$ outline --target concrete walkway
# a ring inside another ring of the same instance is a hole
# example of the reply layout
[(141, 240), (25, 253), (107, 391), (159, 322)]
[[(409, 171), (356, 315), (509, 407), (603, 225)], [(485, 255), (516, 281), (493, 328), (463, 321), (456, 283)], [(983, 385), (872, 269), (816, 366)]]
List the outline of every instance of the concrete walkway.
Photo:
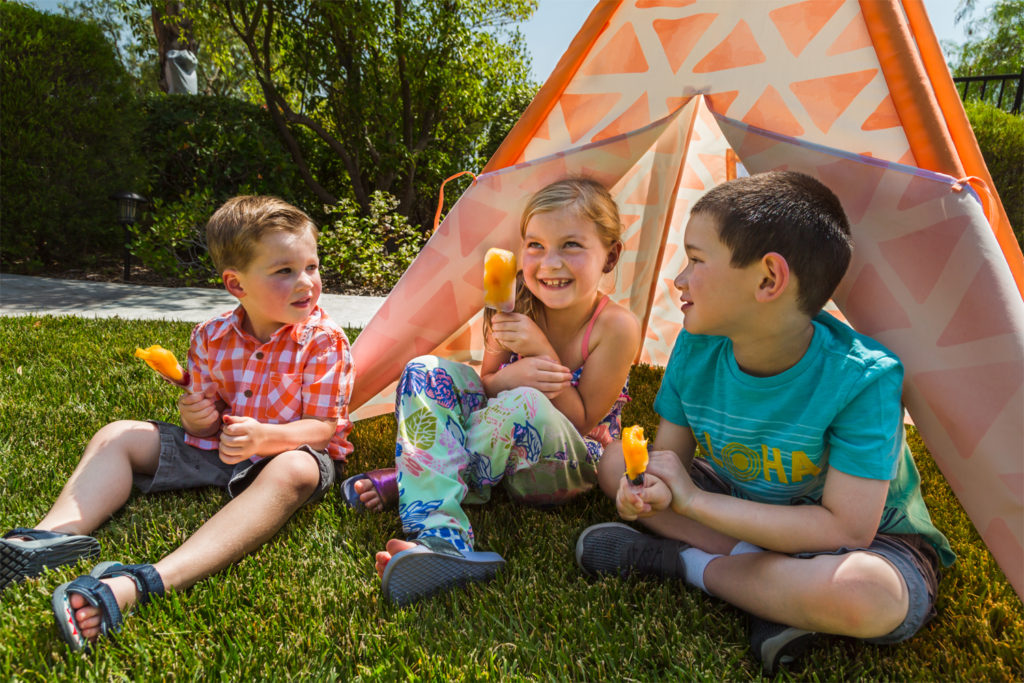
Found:
[[(84, 317), (118, 317), (126, 319), (159, 319), (200, 322), (233, 308), (237, 305), (237, 300), (222, 289), (192, 288), (169, 288), (128, 284), (42, 278), (0, 273), (0, 315), (70, 315)], [(372, 297), (324, 294), (319, 303), (334, 321), (345, 327), (364, 327), (383, 304), (384, 297)]]

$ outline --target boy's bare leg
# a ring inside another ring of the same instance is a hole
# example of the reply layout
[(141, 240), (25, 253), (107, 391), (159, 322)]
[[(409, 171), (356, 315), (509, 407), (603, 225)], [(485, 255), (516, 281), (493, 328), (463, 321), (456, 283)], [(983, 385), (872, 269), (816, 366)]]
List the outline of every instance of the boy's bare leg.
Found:
[(909, 606), (909, 596), (903, 577), (886, 559), (868, 552), (854, 552), (843, 555), (824, 555), (802, 560), (773, 551), (721, 557), (711, 561), (704, 574), (704, 583), (710, 592), (743, 610), (762, 618), (807, 630), (863, 638), (879, 637), (889, 633), (905, 620)]
[[(289, 451), (274, 457), (243, 492), (229, 502), (179, 547), (154, 565), (167, 589), (185, 589), (203, 578), (221, 570), (262, 545), (275, 534), (314, 491), (319, 481), (319, 470), (315, 461), (307, 452)], [(98, 609), (86, 604), (81, 595), (71, 594), (71, 604), (84, 638), (94, 640), (99, 634), (100, 617)], [(110, 586), (122, 611), (133, 604), (138, 597), (134, 582), (126, 576), (102, 580)]]
[(102, 524), (127, 501), (131, 493), (133, 472), (152, 474), (156, 470), (159, 454), (159, 436), (156, 426), (148, 422), (130, 421), (118, 421), (104, 426), (90, 440), (79, 463), (47, 515), (37, 524), (36, 528), (73, 534), (89, 534)]

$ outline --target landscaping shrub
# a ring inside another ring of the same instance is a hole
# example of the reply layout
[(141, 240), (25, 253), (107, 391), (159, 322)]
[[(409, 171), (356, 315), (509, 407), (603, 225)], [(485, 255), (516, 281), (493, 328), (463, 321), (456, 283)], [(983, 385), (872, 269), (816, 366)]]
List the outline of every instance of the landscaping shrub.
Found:
[(1019, 244), (1024, 244), (1024, 116), (1010, 114), (990, 104), (978, 101), (968, 101), (964, 106), (986, 164), (994, 182)]
[(104, 254), (116, 254), (120, 250), (123, 232), (116, 220), (116, 208), (108, 195), (121, 190), (138, 190), (138, 163), (135, 150), (138, 121), (127, 74), (98, 25), (56, 15), (46, 14), (22, 5), (0, 2), (0, 23), (3, 27), (3, 39), (0, 43), (0, 79), (4, 91), (0, 100), (0, 194), (3, 198), (3, 238), (0, 244), (0, 262), (4, 269), (32, 273), (48, 265), (80, 266)]
[(338, 289), (349, 292), (384, 294), (392, 288), (418, 253), (426, 238), (409, 224), (407, 216), (395, 212), (399, 200), (386, 192), (378, 191), (371, 196), (370, 216), (361, 216), (355, 201), (345, 199), (335, 206), (324, 206), (330, 218), (322, 227), (319, 243), (321, 270), (325, 288)]
[(204, 225), (213, 211), (228, 198), (241, 194), (264, 194), (275, 195), (310, 212), (316, 221), (322, 215), (315, 199), (308, 192), (288, 152), (280, 141), (269, 115), (259, 106), (227, 97), (201, 96), (170, 96), (158, 94), (143, 101), (144, 122), (141, 146), (145, 153), (151, 203), (146, 213), (146, 221), (136, 229), (132, 250), (142, 263), (161, 275), (177, 277), (189, 284), (215, 283), (219, 279), (205, 250)]

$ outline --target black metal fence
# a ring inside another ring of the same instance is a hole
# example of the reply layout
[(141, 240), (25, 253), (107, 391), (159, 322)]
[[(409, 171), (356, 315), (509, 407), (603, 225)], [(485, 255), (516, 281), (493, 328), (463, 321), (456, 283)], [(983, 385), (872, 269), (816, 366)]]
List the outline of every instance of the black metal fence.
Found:
[[(1009, 111), (1013, 114), (1020, 114), (1022, 110), (1022, 100), (1024, 100), (1024, 70), (1019, 74), (987, 75), (978, 76), (954, 77), (953, 81), (957, 84), (962, 84), (961, 98), (966, 102), (968, 98), (981, 100), (994, 104), (997, 108), (1004, 109), (1004, 100), (1010, 107)], [(1008, 86), (1014, 87), (1015, 92), (1012, 96), (1007, 91)], [(980, 84), (980, 91), (976, 92), (973, 84)], [(993, 90), (988, 90), (991, 83)]]

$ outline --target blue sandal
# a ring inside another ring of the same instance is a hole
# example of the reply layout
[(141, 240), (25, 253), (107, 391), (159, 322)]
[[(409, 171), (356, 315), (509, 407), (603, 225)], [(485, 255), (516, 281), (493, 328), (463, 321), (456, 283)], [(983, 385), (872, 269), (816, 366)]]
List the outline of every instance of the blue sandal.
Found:
[[(100, 545), (96, 539), (86, 535), (72, 535), (46, 530), (26, 528), (15, 528), (0, 537), (0, 591), (4, 590), (8, 585), (40, 574), (47, 567), (52, 569), (84, 559), (97, 557), (100, 552)], [(19, 536), (31, 540), (19, 540)]]
[(382, 575), (382, 591), (391, 600), (399, 606), (472, 582), (490, 581), (504, 567), (505, 561), (499, 554), (491, 552), (459, 551), (450, 543), (436, 536), (427, 536), (412, 540), (417, 546), (395, 554), (387, 564)]
[(110, 637), (120, 631), (123, 617), (112, 590), (99, 579), (123, 576), (128, 576), (134, 581), (139, 592), (138, 606), (142, 606), (149, 602), (152, 595), (161, 596), (166, 592), (162, 580), (152, 564), (125, 565), (115, 562), (105, 562), (98, 565), (86, 576), (81, 576), (56, 588), (51, 600), (54, 617), (60, 634), (73, 651), (88, 651), (91, 644), (82, 635), (74, 615), (74, 610), (70, 605), (70, 595), (74, 593), (82, 596), (88, 604), (100, 609), (101, 615), (100, 632), (105, 637)]

